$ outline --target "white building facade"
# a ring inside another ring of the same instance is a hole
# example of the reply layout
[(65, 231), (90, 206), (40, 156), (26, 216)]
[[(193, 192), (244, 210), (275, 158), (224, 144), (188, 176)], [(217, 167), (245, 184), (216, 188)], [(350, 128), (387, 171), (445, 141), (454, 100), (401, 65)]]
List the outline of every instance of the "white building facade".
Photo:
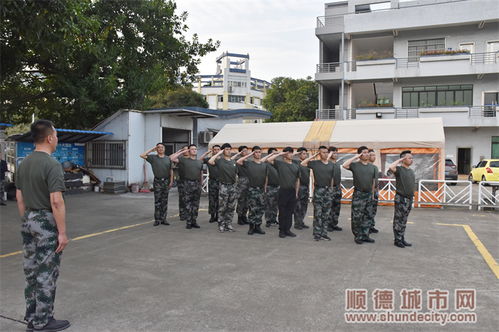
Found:
[(194, 86), (193, 90), (205, 96), (210, 109), (226, 110), (243, 109), (257, 109), (264, 110), (262, 102), (270, 83), (264, 80), (251, 77), (251, 73), (249, 65), (249, 54), (241, 54), (225, 52), (216, 59), (216, 74), (212, 75), (201, 75), (197, 76), (197, 82), (194, 82)]
[(499, 57), (499, 13), (497, 0), (416, 0), (410, 1), (351, 0), (325, 4), (325, 16), (318, 17), (315, 32), (320, 44), (319, 61), (314, 79), (319, 83), (319, 107), (316, 118), (342, 120), (442, 117), (446, 141), (446, 156), (456, 162), (460, 174), (468, 174), (472, 166), (485, 158), (499, 158)]

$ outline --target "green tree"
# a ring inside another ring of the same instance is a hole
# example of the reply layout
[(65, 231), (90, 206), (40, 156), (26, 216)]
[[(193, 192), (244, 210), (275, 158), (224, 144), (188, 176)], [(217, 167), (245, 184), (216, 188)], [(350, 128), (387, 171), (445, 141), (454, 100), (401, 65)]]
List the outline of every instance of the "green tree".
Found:
[(192, 90), (192, 86), (180, 86), (176, 88), (171, 90), (162, 90), (155, 95), (147, 97), (145, 104), (146, 108), (166, 108), (170, 107), (193, 106), (208, 108), (208, 104), (204, 96)]
[(175, 1), (159, 0), (124, 0), (118, 1), (96, 0), (20, 0), (0, 2), (0, 14), (2, 22), (0, 36), (1, 40), (0, 119), (14, 123), (29, 122), (32, 112), (38, 117), (51, 119), (59, 126), (78, 128), (90, 127), (121, 108), (143, 109), (147, 96), (156, 94), (160, 90), (186, 83), (192, 79), (202, 56), (216, 49), (219, 43), (209, 39), (205, 44), (199, 41), (197, 35), (193, 35), (192, 40), (187, 40), (184, 35), (188, 28), (185, 23), (187, 13), (177, 13)]
[(304, 79), (295, 79), (284, 77), (276, 77), (271, 82), (271, 87), (268, 91), (263, 101), (263, 106), (272, 113), (272, 117), (267, 122), (311, 121), (315, 119), (315, 112), (318, 107), (318, 87), (316, 82), (312, 81), (311, 76)]

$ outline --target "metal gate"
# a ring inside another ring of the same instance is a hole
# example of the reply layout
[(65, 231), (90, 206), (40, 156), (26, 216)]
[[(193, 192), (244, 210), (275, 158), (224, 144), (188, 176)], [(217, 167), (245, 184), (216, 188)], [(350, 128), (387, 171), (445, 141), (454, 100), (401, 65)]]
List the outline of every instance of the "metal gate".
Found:
[[(419, 180), (418, 191), (417, 207), (424, 205), (453, 206), (461, 206), (468, 207), (471, 211), (472, 207), (472, 185), (471, 181), (459, 180)], [(454, 184), (465, 184), (465, 186), (456, 186), (452, 187), (448, 185), (451, 183)]]
[(478, 202), (478, 211), (485, 207), (495, 208), (499, 208), (499, 181), (479, 181)]

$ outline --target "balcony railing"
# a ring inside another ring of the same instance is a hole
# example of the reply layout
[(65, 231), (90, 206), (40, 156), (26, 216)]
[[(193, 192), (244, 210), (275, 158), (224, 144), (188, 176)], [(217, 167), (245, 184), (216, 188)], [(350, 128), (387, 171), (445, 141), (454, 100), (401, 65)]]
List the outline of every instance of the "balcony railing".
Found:
[[(342, 68), (348, 72), (353, 72), (357, 71), (357, 61), (345, 61), (343, 67), (341, 62), (334, 62), (317, 64), (317, 73), (337, 72), (341, 72)], [(470, 65), (483, 64), (490, 64), (499, 63), (499, 52), (487, 52), (483, 53), (473, 53), (469, 54), (470, 58)], [(421, 66), (420, 61), (420, 57), (416, 58), (390, 58), (395, 60), (396, 68), (417, 68)], [(382, 60), (388, 60), (389, 58), (385, 59), (375, 59), (371, 61)]]
[[(321, 110), (316, 110), (316, 119), (321, 120), (347, 120), (356, 119), (357, 109), (323, 109)], [(483, 106), (454, 106), (462, 110), (468, 108), (468, 114), (470, 118), (499, 118), (499, 105), (485, 105)], [(394, 113), (394, 117), (398, 119), (415, 118), (420, 118), (420, 110), (424, 110), (428, 111), (432, 107), (418, 108), (407, 108), (393, 107)], [(452, 106), (448, 107), (444, 106), (438, 106), (434, 109), (441, 108), (452, 108)]]

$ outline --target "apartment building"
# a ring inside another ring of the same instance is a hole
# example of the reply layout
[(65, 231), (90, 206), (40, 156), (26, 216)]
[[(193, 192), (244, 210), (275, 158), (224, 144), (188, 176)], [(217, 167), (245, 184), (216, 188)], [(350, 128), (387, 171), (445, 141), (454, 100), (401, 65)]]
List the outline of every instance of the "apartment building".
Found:
[(472, 166), (484, 158), (499, 158), (499, 16), (499, 0), (394, 0), (388, 1), (350, 0), (325, 3), (325, 16), (318, 17), (315, 33), (319, 40), (320, 49), (315, 78), (319, 85), (319, 108), (317, 112), (317, 119), (347, 120), (439, 117), (443, 119), (446, 142), (446, 156), (457, 163), (459, 174), (468, 174)]

